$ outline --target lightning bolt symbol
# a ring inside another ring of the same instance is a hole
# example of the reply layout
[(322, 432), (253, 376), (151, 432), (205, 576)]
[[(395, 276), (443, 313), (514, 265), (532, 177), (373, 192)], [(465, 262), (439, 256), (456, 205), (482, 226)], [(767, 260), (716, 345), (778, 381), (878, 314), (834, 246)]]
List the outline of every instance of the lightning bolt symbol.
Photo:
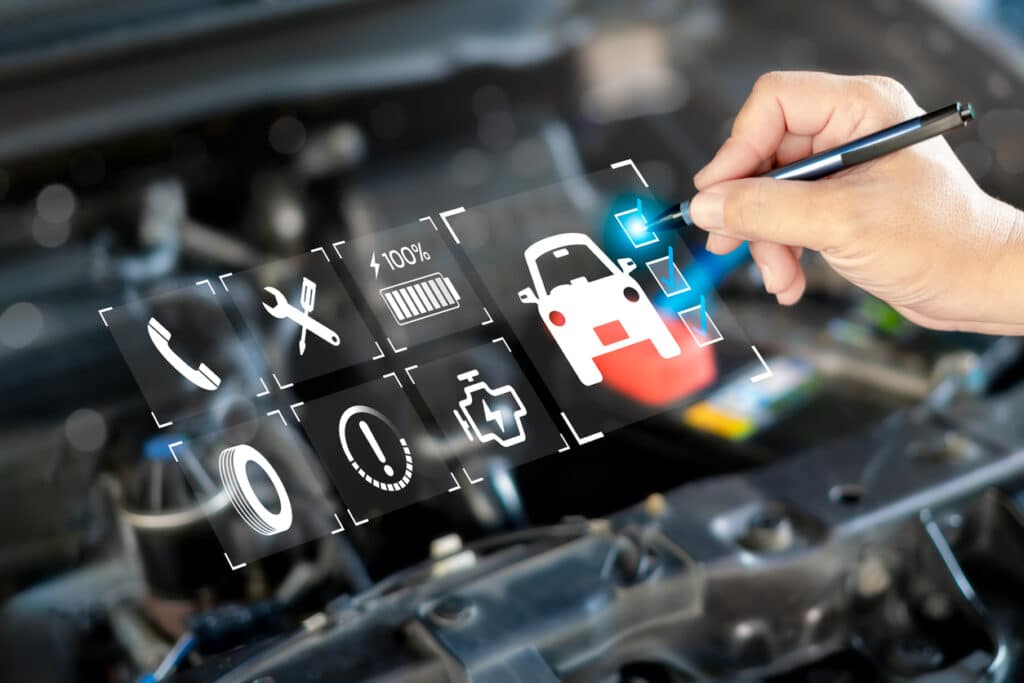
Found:
[(498, 425), (503, 433), (505, 430), (505, 426), (504, 417), (501, 411), (492, 410), (487, 402), (483, 400), (483, 408), (485, 420), (489, 421), (493, 421)]
[(375, 250), (372, 254), (371, 259), (369, 264), (373, 270), (375, 279), (377, 279), (380, 267), (380, 266), (376, 259), (376, 255)]

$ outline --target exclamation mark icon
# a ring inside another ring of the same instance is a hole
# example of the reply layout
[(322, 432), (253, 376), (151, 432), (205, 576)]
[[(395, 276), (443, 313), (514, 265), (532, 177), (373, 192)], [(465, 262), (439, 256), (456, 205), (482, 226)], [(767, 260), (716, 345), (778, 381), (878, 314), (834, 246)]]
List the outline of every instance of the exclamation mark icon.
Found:
[(369, 426), (365, 420), (360, 420), (358, 424), (361, 431), (367, 442), (377, 458), (383, 466), (383, 470), (388, 477), (394, 476), (394, 470), (387, 462), (379, 443)]

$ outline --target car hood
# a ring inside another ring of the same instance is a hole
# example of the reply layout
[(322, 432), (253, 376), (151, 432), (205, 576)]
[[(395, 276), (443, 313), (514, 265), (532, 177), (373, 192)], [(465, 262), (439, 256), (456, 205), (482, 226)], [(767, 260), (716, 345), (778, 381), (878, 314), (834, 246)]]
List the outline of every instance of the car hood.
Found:
[[(626, 275), (614, 274), (597, 280), (576, 282), (571, 284), (561, 285), (552, 290), (543, 301), (545, 308), (560, 310), (568, 316), (575, 312), (585, 312), (593, 319), (614, 316), (618, 304), (625, 300), (622, 293), (624, 286), (635, 286), (635, 282)], [(608, 311), (603, 315), (597, 315), (602, 311)]]

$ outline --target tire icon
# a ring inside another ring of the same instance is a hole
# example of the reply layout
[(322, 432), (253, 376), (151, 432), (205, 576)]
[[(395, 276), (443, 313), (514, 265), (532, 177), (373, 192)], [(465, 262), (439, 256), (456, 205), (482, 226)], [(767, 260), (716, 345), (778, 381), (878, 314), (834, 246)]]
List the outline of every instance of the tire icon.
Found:
[[(261, 535), (272, 536), (289, 530), (292, 524), (293, 516), (291, 502), (283, 483), (276, 471), (266, 458), (258, 450), (248, 445), (242, 444), (222, 450), (219, 456), (219, 470), (223, 485), (235, 510), (247, 525)], [(262, 470), (273, 486), (280, 505), (279, 511), (275, 513), (268, 509), (258, 497), (248, 477), (247, 467), (251, 463)]]

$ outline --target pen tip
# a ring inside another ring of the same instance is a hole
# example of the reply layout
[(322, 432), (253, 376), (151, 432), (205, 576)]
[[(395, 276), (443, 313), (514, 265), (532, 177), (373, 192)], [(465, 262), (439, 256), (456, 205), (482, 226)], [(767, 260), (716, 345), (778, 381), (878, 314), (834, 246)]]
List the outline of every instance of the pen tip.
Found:
[(657, 215), (654, 219), (647, 222), (646, 226), (648, 230), (662, 230), (672, 228), (688, 227), (693, 225), (689, 211), (689, 201), (680, 204), (671, 206)]
[(959, 111), (962, 122), (966, 124), (970, 121), (975, 119), (975, 112), (972, 104), (969, 102), (965, 104), (958, 103), (959, 107)]
[(678, 212), (679, 208), (678, 205), (672, 205), (667, 208), (655, 216), (653, 220), (650, 221), (651, 224), (658, 223), (664, 219), (669, 217)]

